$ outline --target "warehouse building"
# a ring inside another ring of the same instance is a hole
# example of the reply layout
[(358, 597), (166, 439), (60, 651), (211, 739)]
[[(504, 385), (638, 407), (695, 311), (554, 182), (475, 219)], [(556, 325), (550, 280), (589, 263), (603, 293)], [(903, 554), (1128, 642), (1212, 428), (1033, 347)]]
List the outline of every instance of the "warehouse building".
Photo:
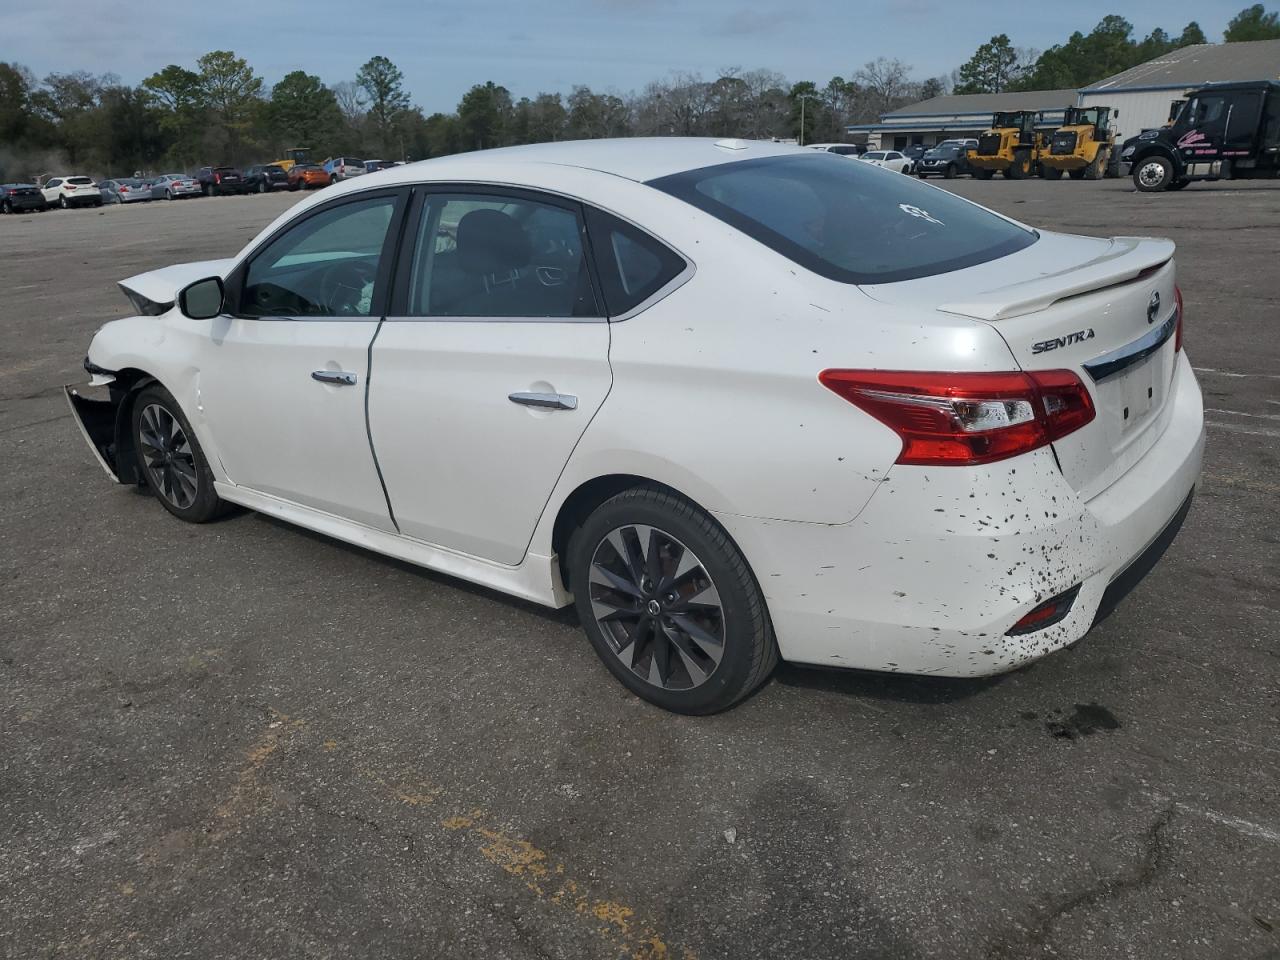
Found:
[(1280, 78), (1280, 39), (1271, 40), (1195, 45), (1182, 48), (1091, 85), (1079, 91), (1079, 106), (1111, 106), (1119, 141), (1137, 134), (1144, 129), (1163, 126), (1170, 117), (1171, 103), (1185, 98), (1187, 92), (1208, 82), (1253, 81)]
[(1077, 91), (1073, 89), (1060, 90), (940, 96), (881, 115), (880, 123), (851, 125), (846, 128), (850, 138), (865, 134), (870, 148), (903, 149), (912, 144), (930, 146), (947, 139), (975, 137), (990, 127), (993, 112), (1008, 110), (1030, 110), (1042, 112), (1045, 126), (1061, 125), (1065, 108), (1076, 103)]
[(902, 149), (914, 143), (930, 146), (948, 138), (975, 137), (989, 128), (992, 114), (1000, 110), (1031, 110), (1043, 112), (1044, 126), (1060, 125), (1066, 105), (1111, 107), (1118, 141), (1168, 122), (1172, 103), (1185, 98), (1186, 92), (1208, 82), (1280, 80), (1280, 39), (1186, 46), (1081, 89), (941, 96), (883, 114), (878, 123), (847, 126), (848, 139), (856, 143), (866, 136), (870, 148)]

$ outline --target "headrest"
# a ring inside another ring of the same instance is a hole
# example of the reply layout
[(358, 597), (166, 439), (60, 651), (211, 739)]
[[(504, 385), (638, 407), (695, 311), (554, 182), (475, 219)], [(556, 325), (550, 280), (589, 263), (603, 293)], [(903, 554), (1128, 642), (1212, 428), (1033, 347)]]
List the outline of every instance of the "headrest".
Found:
[(527, 265), (532, 254), (530, 241), (519, 223), (502, 211), (482, 208), (466, 213), (459, 222), (455, 233), (460, 266), (465, 272), (475, 275), (486, 275), (512, 272)]

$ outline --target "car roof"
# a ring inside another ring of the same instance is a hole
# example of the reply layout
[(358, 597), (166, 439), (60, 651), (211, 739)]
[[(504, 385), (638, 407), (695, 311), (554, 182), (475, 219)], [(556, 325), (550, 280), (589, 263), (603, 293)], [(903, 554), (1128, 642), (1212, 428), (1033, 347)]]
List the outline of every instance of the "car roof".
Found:
[(441, 180), (458, 174), (448, 168), (462, 166), (475, 167), (492, 162), (507, 165), (514, 163), (552, 164), (589, 169), (640, 182), (699, 168), (763, 157), (789, 155), (811, 155), (811, 148), (763, 141), (677, 137), (673, 138), (630, 138), (566, 141), (508, 147), (447, 156), (409, 164), (381, 172), (381, 183), (410, 182), (433, 176), (438, 169)]

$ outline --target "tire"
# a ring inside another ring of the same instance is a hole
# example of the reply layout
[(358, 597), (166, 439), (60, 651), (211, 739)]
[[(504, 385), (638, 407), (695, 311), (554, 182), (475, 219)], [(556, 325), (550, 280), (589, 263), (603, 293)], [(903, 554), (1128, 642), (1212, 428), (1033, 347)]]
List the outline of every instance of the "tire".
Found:
[(1009, 174), (1011, 179), (1018, 180), (1027, 179), (1032, 176), (1032, 164), (1030, 153), (1026, 151), (1019, 151), (1014, 154), (1013, 161), (1009, 168)]
[(7, 215), (11, 215), (14, 213), (11, 201), (7, 199), (3, 201), (3, 213)]
[(958, 173), (958, 170), (955, 164), (948, 164), (945, 169), (944, 176), (945, 179), (955, 179)]
[(264, 181), (259, 182), (257, 192), (260, 194), (266, 194), (268, 191), (267, 183)]
[[(567, 553), (570, 584), (575, 588), (575, 605), (586, 634), (608, 670), (632, 693), (666, 710), (701, 716), (727, 709), (764, 683), (778, 662), (778, 650), (759, 586), (739, 550), (709, 514), (673, 492), (655, 487), (638, 487), (621, 492), (596, 508), (571, 537)], [(642, 553), (639, 568), (626, 558), (627, 546)], [(686, 565), (672, 587), (667, 587), (683, 559)], [(649, 557), (657, 567), (657, 584), (651, 582)], [(696, 614), (690, 607), (700, 597)]]
[(991, 180), (994, 175), (994, 170), (983, 168), (975, 168), (974, 173), (974, 177), (981, 180)]
[(1085, 169), (1085, 176), (1087, 180), (1095, 181), (1103, 179), (1108, 163), (1110, 151), (1104, 147), (1096, 152), (1094, 158)]
[(329, 183), (332, 185), (336, 184), (340, 181), (336, 174), (331, 174)]
[(166, 188), (165, 194), (168, 201), (174, 201), (175, 197), (172, 191)]
[(1141, 192), (1156, 192), (1168, 189), (1175, 180), (1173, 165), (1168, 159), (1160, 156), (1149, 156), (1133, 164), (1132, 179), (1137, 190)]
[(67, 199), (65, 195), (59, 197), (59, 204), (60, 208), (64, 210), (69, 209), (69, 205)]
[(920, 170), (917, 174), (918, 178), (923, 179), (927, 179), (927, 174)]
[(143, 389), (134, 399), (131, 420), (139, 476), (165, 508), (176, 517), (191, 523), (206, 523), (223, 512), (224, 502), (217, 496), (208, 462), (185, 415), (170, 393), (158, 384)]
[(1071, 180), (1082, 180), (1085, 175), (1085, 168), (1067, 171)]
[(1040, 172), (1041, 177), (1046, 180), (1055, 181), (1060, 180), (1063, 174), (1063, 170), (1059, 168), (1047, 166), (1042, 164)]

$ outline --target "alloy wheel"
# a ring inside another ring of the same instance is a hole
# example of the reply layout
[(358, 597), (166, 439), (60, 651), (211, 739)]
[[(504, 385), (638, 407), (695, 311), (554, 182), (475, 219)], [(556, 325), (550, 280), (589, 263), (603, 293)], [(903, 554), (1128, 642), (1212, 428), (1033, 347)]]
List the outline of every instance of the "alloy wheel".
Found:
[(1155, 186), (1161, 183), (1165, 175), (1165, 170), (1163, 164), (1154, 161), (1144, 164), (1139, 170), (1138, 176), (1141, 182), (1147, 186)]
[(165, 407), (152, 403), (143, 409), (139, 424), (139, 439), (150, 486), (176, 509), (185, 510), (195, 502), (198, 491), (198, 476), (191, 443), (178, 419)]
[(689, 690), (700, 686), (711, 677), (723, 657), (725, 645), (725, 617), (718, 590), (701, 561), (685, 544), (657, 527), (635, 524), (615, 528), (598, 543), (592, 558), (589, 577), (589, 593), (592, 613), (613, 654), (640, 679), (664, 690)]

